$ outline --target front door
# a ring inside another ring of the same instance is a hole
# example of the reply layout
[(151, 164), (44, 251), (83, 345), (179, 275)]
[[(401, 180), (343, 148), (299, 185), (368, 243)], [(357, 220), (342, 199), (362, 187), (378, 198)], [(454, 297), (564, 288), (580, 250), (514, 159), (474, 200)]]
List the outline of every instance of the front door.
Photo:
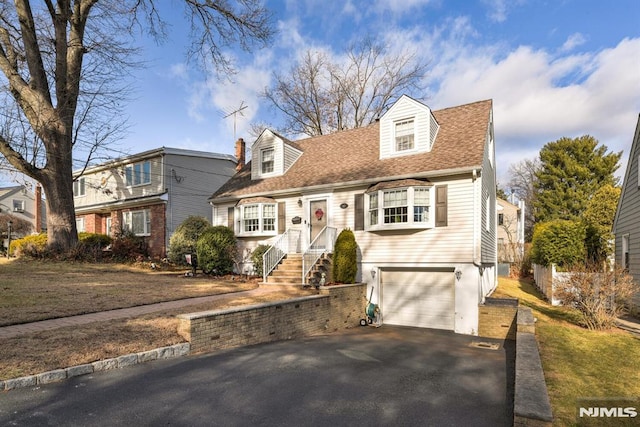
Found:
[(310, 238), (310, 242), (312, 242), (327, 224), (327, 202), (326, 198), (321, 200), (315, 200), (310, 202), (310, 216), (309, 220)]

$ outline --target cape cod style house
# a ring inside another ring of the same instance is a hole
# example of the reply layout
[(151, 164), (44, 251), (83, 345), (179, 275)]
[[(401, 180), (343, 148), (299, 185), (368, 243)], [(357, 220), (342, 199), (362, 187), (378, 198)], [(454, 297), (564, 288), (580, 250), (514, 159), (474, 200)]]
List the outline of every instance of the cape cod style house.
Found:
[[(298, 284), (307, 280), (314, 265), (330, 252), (337, 233), (346, 228), (354, 231), (358, 247), (358, 280), (368, 284), (367, 296), (380, 306), (383, 323), (444, 329), (466, 334), (478, 334), (478, 306), (495, 287), (497, 274), (496, 189), (492, 101), (488, 100), (435, 111), (413, 98), (402, 95), (377, 122), (365, 127), (294, 141), (266, 129), (251, 146), (251, 160), (211, 197), (214, 225), (227, 225), (234, 229), (243, 251), (248, 252), (260, 244), (273, 245), (265, 257), (265, 279), (274, 264), (296, 258), (302, 260), (292, 264), (297, 271), (289, 280)], [(244, 144), (237, 142), (238, 163), (243, 164)]]
[(166, 147), (162, 147), (107, 162), (76, 172), (74, 184), (74, 199), (77, 231), (107, 234), (112, 236), (122, 230), (129, 230), (146, 239), (151, 257), (160, 258), (165, 256), (170, 237), (181, 222), (191, 215), (203, 216), (211, 221), (211, 209), (206, 200), (211, 191), (217, 189), (234, 174), (237, 163), (236, 159), (230, 155)]
[[(613, 232), (615, 236), (615, 262), (632, 275), (636, 283), (640, 284), (640, 115), (639, 115), (629, 156), (621, 194), (618, 204), (613, 226)], [(640, 311), (640, 294), (636, 294), (632, 301), (635, 311)]]

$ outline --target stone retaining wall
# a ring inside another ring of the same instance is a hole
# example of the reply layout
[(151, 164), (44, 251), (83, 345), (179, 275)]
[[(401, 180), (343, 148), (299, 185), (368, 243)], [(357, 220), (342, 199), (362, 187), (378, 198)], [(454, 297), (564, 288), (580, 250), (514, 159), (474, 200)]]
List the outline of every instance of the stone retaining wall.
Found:
[(318, 295), (264, 304), (180, 315), (179, 334), (191, 343), (191, 353), (197, 353), (287, 339), (291, 339), (335, 331), (358, 326), (360, 318), (364, 312), (366, 285), (362, 284), (322, 287)]
[(552, 410), (549, 399), (541, 361), (535, 335), (535, 321), (530, 308), (522, 307), (518, 309), (517, 324), (514, 406), (514, 426), (551, 426), (553, 421)]
[(518, 309), (518, 300), (514, 298), (491, 298), (489, 297), (485, 299), (485, 303), (479, 306), (479, 321), (478, 334), (480, 337), (515, 340), (516, 338), (516, 316)]

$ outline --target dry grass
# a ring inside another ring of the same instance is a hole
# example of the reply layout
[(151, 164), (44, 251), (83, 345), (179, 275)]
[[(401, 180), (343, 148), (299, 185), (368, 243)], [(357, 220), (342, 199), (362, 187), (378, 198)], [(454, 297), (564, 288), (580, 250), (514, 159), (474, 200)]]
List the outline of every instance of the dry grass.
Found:
[[(0, 263), (0, 287), (10, 287), (12, 300), (18, 306), (13, 306), (5, 300), (3, 290), (0, 309), (3, 323), (16, 323), (13, 316), (33, 298), (46, 307), (46, 317), (58, 317), (51, 314), (82, 313), (94, 311), (99, 307), (121, 308), (149, 302), (240, 291), (257, 287), (256, 283), (217, 282), (209, 278), (187, 279), (180, 277), (178, 273), (156, 273), (120, 266), (79, 264), (75, 265), (36, 263), (37, 268), (25, 270), (25, 263)], [(270, 301), (277, 301), (309, 294), (313, 291), (292, 287), (258, 296), (234, 296), (230, 294), (221, 301), (196, 305), (134, 318), (91, 323), (87, 325), (61, 328), (49, 331), (26, 334), (3, 340), (0, 350), (0, 379), (14, 378), (96, 361), (184, 342), (177, 332), (177, 314), (255, 304)], [(20, 278), (5, 284), (5, 278), (20, 274)], [(30, 316), (39, 317), (38, 310), (32, 310)], [(38, 295), (28, 295), (33, 292), (46, 293), (45, 297)], [(45, 272), (58, 274), (44, 279)], [(55, 292), (49, 288), (55, 286), (61, 292)], [(151, 300), (145, 300), (140, 294), (148, 296)], [(95, 304), (93, 299), (99, 299), (101, 304)], [(100, 282), (109, 282), (106, 286)]]
[(10, 260), (0, 258), (0, 326), (23, 323), (47, 319), (135, 306), (144, 304), (248, 290), (257, 287), (257, 282), (218, 280), (202, 275), (195, 277), (184, 277), (187, 270), (171, 271), (156, 271), (119, 264), (57, 263), (34, 261)]

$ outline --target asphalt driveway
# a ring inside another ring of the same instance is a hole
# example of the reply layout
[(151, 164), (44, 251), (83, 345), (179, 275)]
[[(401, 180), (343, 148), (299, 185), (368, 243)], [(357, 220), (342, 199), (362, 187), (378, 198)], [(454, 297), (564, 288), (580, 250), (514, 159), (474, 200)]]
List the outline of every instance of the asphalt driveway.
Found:
[[(474, 337), (433, 330), (385, 326), (380, 328), (364, 327), (339, 334), (266, 344), (180, 359), (155, 361), (118, 370), (101, 372), (39, 387), (13, 390), (0, 394), (0, 425), (155, 426), (249, 426), (498, 426), (511, 425), (513, 418), (513, 343)], [(497, 349), (486, 348), (491, 343), (501, 344)]]

